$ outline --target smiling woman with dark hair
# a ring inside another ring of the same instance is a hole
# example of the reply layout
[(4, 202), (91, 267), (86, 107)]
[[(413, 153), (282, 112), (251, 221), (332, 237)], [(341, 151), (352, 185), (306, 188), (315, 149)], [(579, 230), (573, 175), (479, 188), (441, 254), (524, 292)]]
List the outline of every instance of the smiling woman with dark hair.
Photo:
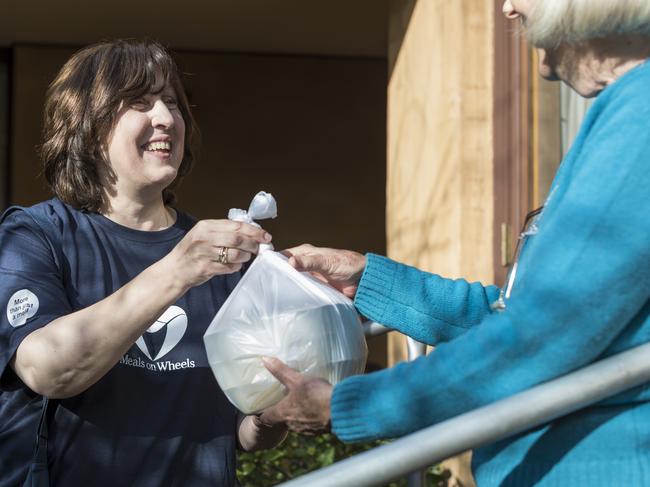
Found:
[(208, 365), (202, 338), (210, 321), (240, 278), (242, 267), (271, 236), (258, 227), (226, 220), (198, 221), (173, 206), (171, 189), (192, 167), (195, 126), (177, 69), (168, 52), (156, 42), (132, 40), (100, 43), (77, 52), (65, 65), (48, 90), (42, 150), (46, 177), (56, 198), (28, 208), (11, 207), (3, 216), (0, 228), (0, 303), (7, 308), (0, 319), (0, 487), (22, 485), (27, 475), (40, 416), (50, 436), (47, 443), (40, 442), (40, 455), (46, 455), (50, 473), (30, 475), (60, 486), (184, 485), (191, 486), (235, 486), (235, 447), (252, 450), (276, 445), (285, 435), (285, 426), (267, 427), (256, 416), (241, 416), (221, 392)]
[(173, 202), (172, 190), (190, 170), (193, 163), (197, 134), (196, 125), (174, 61), (161, 45), (155, 43), (126, 42), (99, 44), (84, 49), (70, 59), (50, 86), (45, 106), (44, 137), (41, 152), (47, 181), (58, 198), (76, 208), (93, 212), (100, 212), (107, 203), (104, 178), (110, 174), (105, 145), (122, 108), (140, 105), (149, 94), (159, 94), (166, 88), (174, 93), (173, 104), (183, 120), (183, 138), (185, 143), (176, 145), (183, 155), (175, 177), (171, 184), (163, 189), (163, 200), (166, 205)]

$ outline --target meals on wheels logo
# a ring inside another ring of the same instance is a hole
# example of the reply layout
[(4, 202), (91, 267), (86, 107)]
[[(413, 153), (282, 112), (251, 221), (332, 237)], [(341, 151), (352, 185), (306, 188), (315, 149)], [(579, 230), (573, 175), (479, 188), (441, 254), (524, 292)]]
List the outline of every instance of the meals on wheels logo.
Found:
[(135, 357), (125, 354), (120, 360), (120, 364), (156, 371), (172, 371), (196, 367), (195, 361), (189, 358), (176, 362), (160, 360), (179, 344), (186, 331), (188, 322), (187, 313), (180, 307), (172, 305), (148, 328), (143, 336), (139, 337), (135, 344), (138, 348), (149, 360), (148, 362), (139, 357)]

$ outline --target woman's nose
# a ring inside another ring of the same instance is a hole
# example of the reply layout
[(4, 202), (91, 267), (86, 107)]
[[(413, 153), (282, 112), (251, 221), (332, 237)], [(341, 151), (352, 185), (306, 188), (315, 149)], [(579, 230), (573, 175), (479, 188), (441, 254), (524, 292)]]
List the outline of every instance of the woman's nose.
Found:
[(515, 9), (513, 5), (512, 4), (511, 0), (505, 0), (503, 4), (502, 10), (505, 17), (512, 20), (517, 19), (520, 15)]
[(152, 107), (151, 112), (152, 125), (155, 127), (163, 127), (168, 128), (172, 127), (174, 123), (174, 119), (173, 115), (163, 100), (156, 100)]

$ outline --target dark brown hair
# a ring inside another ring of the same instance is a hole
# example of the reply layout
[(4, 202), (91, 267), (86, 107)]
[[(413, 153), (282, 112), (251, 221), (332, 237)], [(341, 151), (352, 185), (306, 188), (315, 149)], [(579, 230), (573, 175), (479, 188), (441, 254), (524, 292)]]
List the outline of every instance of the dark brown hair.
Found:
[(123, 102), (129, 103), (159, 88), (161, 78), (173, 88), (177, 95), (178, 105), (185, 123), (185, 141), (184, 154), (175, 181), (162, 192), (165, 204), (175, 201), (172, 190), (189, 171), (193, 162), (194, 147), (198, 134), (176, 64), (167, 50), (156, 41), (128, 39), (102, 42), (85, 48), (74, 54), (62, 68), (48, 89), (45, 106), (43, 140), (41, 152), (46, 180), (54, 194), (60, 199), (76, 208), (93, 212), (100, 212), (107, 203), (102, 173), (111, 173), (105, 158), (105, 145), (114, 125), (118, 110)]

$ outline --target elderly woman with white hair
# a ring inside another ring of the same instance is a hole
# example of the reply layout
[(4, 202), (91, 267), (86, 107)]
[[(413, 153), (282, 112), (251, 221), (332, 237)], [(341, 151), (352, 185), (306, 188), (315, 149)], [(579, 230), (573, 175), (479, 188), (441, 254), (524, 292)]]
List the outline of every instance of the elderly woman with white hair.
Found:
[[(559, 169), (546, 202), (522, 233), (516, 277), (512, 271), (504, 289), (442, 278), (379, 256), (303, 245), (288, 251), (295, 268), (318, 273), (353, 299), (359, 313), (424, 342), (438, 345), (434, 354), (367, 375), (348, 378), (335, 386), (301, 375), (275, 359), (268, 359), (267, 368), (289, 388), (286, 398), (261, 416), (265, 423), (287, 422), (294, 431), (315, 432), (329, 428), (345, 442), (404, 435), (559, 377), (608, 356), (650, 340), (650, 62), (650, 2), (646, 0), (507, 0), (502, 8), (508, 19), (520, 19), (532, 44), (539, 50), (540, 72), (547, 79), (563, 81), (584, 97), (597, 97), (571, 149)], [(650, 486), (650, 384), (626, 392), (516, 436), (476, 450), (472, 463), (479, 486)]]

